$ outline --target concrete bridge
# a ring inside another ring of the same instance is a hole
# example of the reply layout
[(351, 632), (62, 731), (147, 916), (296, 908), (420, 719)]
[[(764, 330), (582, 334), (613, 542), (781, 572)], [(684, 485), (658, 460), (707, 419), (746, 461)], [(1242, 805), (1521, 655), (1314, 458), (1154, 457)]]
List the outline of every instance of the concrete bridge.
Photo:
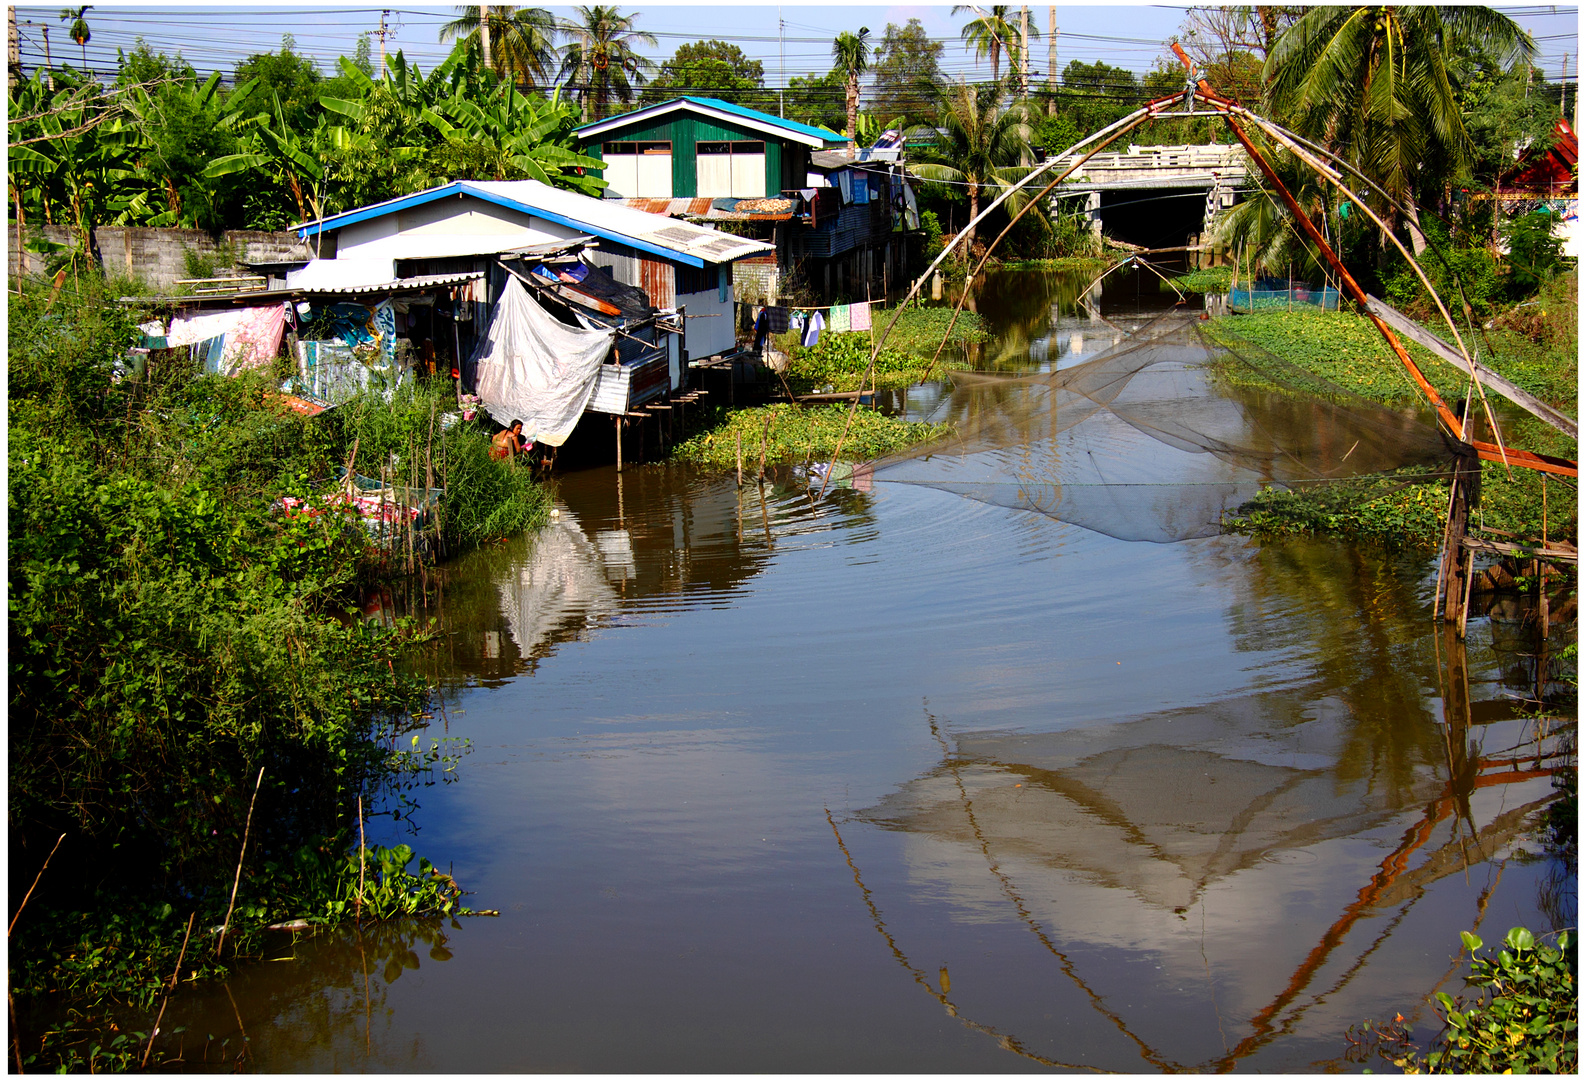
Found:
[[(1094, 155), (1053, 194), (1063, 198), (1053, 208), (1070, 214), (1081, 197), (1093, 230), (1148, 247), (1195, 246), (1212, 227), (1219, 212), (1235, 204), (1250, 179), (1250, 162), (1238, 144), (1129, 146), (1126, 151)], [(1058, 170), (1068, 167), (1074, 158), (1060, 160)]]

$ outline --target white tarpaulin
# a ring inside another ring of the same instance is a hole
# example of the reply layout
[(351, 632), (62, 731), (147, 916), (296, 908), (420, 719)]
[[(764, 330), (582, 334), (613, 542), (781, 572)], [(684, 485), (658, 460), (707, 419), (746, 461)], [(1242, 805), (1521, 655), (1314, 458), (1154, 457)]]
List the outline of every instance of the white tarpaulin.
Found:
[(594, 390), (601, 364), (610, 353), (614, 330), (577, 329), (560, 322), (543, 310), (515, 277), (508, 277), (487, 333), (474, 353), (476, 391), (483, 406), (497, 422), (508, 426), (514, 419), (523, 421), (523, 434), (539, 444), (562, 446), (580, 418)]

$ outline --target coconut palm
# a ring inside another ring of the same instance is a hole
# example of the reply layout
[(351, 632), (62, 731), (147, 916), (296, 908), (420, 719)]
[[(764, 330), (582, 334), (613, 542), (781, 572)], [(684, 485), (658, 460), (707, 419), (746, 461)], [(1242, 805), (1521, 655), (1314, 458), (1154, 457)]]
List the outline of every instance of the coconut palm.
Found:
[[(909, 165), (910, 173), (928, 181), (966, 184), (971, 222), (979, 214), (981, 189), (988, 186), (1000, 190), (1017, 181), (1026, 170), (1017, 164), (1028, 151), (1032, 134), (1025, 103), (1003, 104), (1004, 88), (998, 83), (975, 86), (962, 82), (940, 82), (934, 88), (937, 115), (935, 128), (916, 129), (911, 135), (920, 135), (936, 145), (930, 156), (938, 160)], [(964, 253), (974, 244), (976, 232), (975, 225), (971, 224)]]
[(1446, 66), (1448, 57), (1464, 49), (1480, 49), (1499, 58), (1503, 67), (1533, 57), (1536, 46), (1514, 21), (1488, 8), (1463, 6), (1325, 6), (1312, 8), (1278, 39), (1263, 68), (1273, 107), (1297, 131), (1330, 146), (1377, 182), (1405, 212), (1417, 250), (1425, 246), (1418, 227), (1415, 198), (1433, 176), (1444, 179), (1469, 167), (1474, 152)]
[(470, 48), (477, 46), (486, 67), (522, 86), (531, 87), (549, 82), (554, 61), (554, 40), (560, 29), (553, 15), (543, 8), (529, 7), (475, 5), (459, 7), (460, 17), (441, 26), (439, 37), (441, 41), (460, 40)]
[(846, 74), (846, 97), (848, 122), (846, 132), (851, 141), (848, 150), (850, 158), (854, 153), (854, 142), (857, 132), (857, 119), (860, 91), (859, 78), (868, 70), (870, 51), (868, 27), (862, 27), (857, 34), (845, 31), (839, 34), (833, 43), (834, 69)]
[(91, 38), (91, 33), (85, 18), (86, 11), (91, 10), (91, 4), (74, 8), (61, 9), (60, 16), (61, 22), (70, 22), (69, 35), (73, 41), (79, 45), (82, 51), (83, 65), (86, 71), (86, 45)]
[(587, 119), (603, 120), (610, 100), (629, 103), (655, 67), (652, 61), (634, 51), (637, 43), (656, 47), (656, 38), (651, 34), (633, 29), (638, 13), (625, 16), (616, 7), (596, 5), (576, 7), (578, 18), (563, 25), (562, 30), (572, 40), (564, 46), (560, 77), (563, 81), (579, 85), (578, 93)]
[[(1000, 59), (1005, 51), (1008, 55), (1011, 73), (1018, 69), (1021, 37), (1018, 28), (1008, 20), (1013, 13), (1012, 5), (990, 5), (985, 8), (960, 4), (952, 8), (952, 14), (971, 12), (980, 16), (966, 24), (960, 34), (967, 47), (974, 50), (977, 59), (990, 58), (994, 82), (1000, 78)], [(1031, 24), (1029, 34), (1031, 41), (1039, 39), (1040, 31)]]

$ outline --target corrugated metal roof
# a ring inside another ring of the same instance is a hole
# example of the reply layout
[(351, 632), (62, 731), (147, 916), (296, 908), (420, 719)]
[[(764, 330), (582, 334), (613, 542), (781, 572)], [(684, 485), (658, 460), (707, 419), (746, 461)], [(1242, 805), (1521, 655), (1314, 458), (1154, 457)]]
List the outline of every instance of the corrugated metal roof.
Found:
[(875, 166), (881, 167), (899, 160), (901, 156), (896, 149), (878, 152), (873, 157), (870, 149), (860, 151), (854, 158), (849, 158), (845, 150), (815, 151), (810, 154), (810, 167), (817, 169), (835, 169), (847, 167)]
[(772, 221), (787, 220), (793, 217), (796, 209), (796, 201), (788, 199), (738, 200), (740, 206), (746, 202), (755, 205), (775, 206), (775, 209), (726, 210), (714, 205), (716, 200), (704, 197), (666, 199), (635, 197), (617, 201), (630, 208), (664, 216), (698, 218), (710, 220), (757, 221)]
[(800, 123), (715, 98), (686, 95), (614, 117), (584, 125), (573, 131), (582, 138), (588, 138), (669, 112), (692, 107), (697, 111), (725, 113), (754, 126), (771, 129), (798, 142), (816, 146), (844, 145), (847, 141), (844, 137), (828, 129)]
[(300, 225), (299, 234), (305, 236), (382, 216), (439, 199), (465, 194), (598, 237), (692, 266), (729, 263), (740, 257), (772, 250), (772, 246), (756, 240), (736, 237), (628, 207), (619, 201), (597, 199), (546, 185), (533, 180), (511, 181), (462, 181)]
[(310, 294), (336, 294), (359, 295), (374, 293), (416, 291), (434, 287), (449, 286), (480, 279), (484, 274), (478, 271), (462, 273), (426, 275), (396, 279), (385, 283), (349, 286), (311, 286), (290, 290)]

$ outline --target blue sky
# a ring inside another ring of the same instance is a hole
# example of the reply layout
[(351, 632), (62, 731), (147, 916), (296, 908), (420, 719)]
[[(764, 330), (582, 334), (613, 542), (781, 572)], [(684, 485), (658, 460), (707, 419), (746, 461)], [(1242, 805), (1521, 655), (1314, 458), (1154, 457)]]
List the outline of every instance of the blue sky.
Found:
[[(316, 59), (323, 71), (333, 71), (336, 55), (352, 55), (359, 33), (378, 30), (382, 8), (360, 4), (276, 5), (267, 6), (177, 2), (157, 5), (112, 2), (96, 5), (86, 14), (93, 36), (87, 47), (87, 66), (101, 74), (114, 70), (117, 47), (129, 50), (140, 35), (159, 51), (182, 54), (201, 71), (233, 69), (238, 60), (256, 52), (279, 50), (283, 34), (293, 34), (299, 51)], [(838, 32), (868, 26), (877, 38), (889, 22), (900, 25), (919, 17), (928, 34), (946, 44), (942, 67), (949, 75), (985, 75), (959, 40), (959, 31), (970, 15), (952, 15), (950, 5), (858, 6), (742, 3), (667, 3), (648, 0), (621, 9), (640, 12), (638, 26), (657, 35), (658, 47), (647, 51), (659, 63), (684, 42), (714, 37), (730, 41), (764, 64), (767, 86), (785, 85), (785, 78), (830, 69), (830, 41)], [(1057, 7), (1059, 69), (1072, 60), (1103, 61), (1141, 73), (1150, 69), (1164, 56), (1164, 44), (1185, 20), (1184, 6), (1120, 4)], [(1566, 52), (1573, 83), (1579, 55), (1578, 8), (1542, 5), (1500, 6), (1540, 40), (1540, 66), (1555, 80)], [(390, 7), (388, 51), (400, 50), (427, 70), (448, 52), (438, 41), (438, 27), (455, 16), (455, 5), (411, 5)], [(23, 64), (28, 70), (43, 61), (43, 27), (48, 26), (53, 61), (82, 65), (83, 53), (70, 40), (58, 7), (17, 7)], [(1048, 5), (1031, 5), (1031, 24), (1044, 35), (1032, 52), (1032, 69), (1046, 72)], [(573, 7), (550, 5), (557, 16), (572, 16)]]

